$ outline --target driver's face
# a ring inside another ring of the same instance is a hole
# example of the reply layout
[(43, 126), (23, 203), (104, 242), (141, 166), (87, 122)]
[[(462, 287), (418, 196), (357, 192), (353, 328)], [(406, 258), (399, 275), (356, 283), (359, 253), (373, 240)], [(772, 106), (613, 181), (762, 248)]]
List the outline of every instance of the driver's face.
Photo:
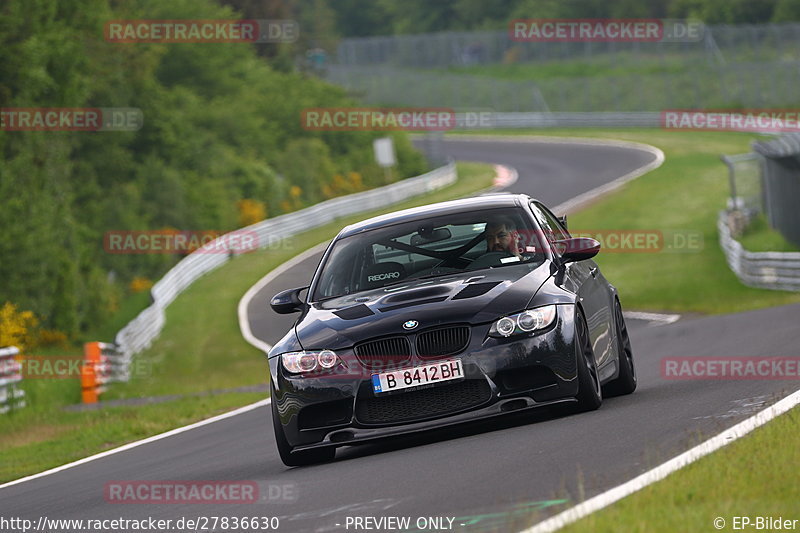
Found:
[(513, 232), (504, 225), (499, 226), (489, 226), (486, 231), (487, 250), (494, 252), (498, 252), (511, 251), (513, 242)]

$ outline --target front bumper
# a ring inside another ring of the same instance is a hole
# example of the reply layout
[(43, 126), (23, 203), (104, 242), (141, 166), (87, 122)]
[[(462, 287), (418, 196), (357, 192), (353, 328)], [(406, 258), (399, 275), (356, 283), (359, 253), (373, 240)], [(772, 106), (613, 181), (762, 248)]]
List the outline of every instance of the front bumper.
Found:
[[(460, 359), (464, 368), (465, 380), (457, 382), (444, 382), (423, 389), (376, 397), (372, 391), (370, 375), (374, 372), (360, 365), (352, 352), (339, 353), (348, 368), (347, 372), (322, 376), (300, 376), (288, 374), (280, 364), (280, 356), (270, 359), (274, 403), (287, 440), (295, 450), (356, 444), (387, 437), (424, 431), (501, 415), (509, 412), (572, 401), (578, 391), (574, 325), (574, 308), (570, 305), (559, 305), (557, 321), (547, 331), (503, 339), (487, 337), (490, 324), (472, 326), (469, 346), (458, 355), (442, 357), (441, 360)], [(429, 359), (421, 360), (414, 356), (409, 366), (434, 362)]]

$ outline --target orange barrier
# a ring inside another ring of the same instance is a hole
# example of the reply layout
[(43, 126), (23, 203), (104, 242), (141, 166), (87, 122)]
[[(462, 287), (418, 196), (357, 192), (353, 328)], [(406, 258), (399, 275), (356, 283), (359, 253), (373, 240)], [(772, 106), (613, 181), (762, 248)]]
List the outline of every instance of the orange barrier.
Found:
[(82, 402), (86, 404), (95, 403), (99, 400), (99, 395), (106, 391), (105, 383), (109, 381), (110, 366), (107, 357), (103, 351), (114, 346), (101, 342), (90, 342), (84, 344), (84, 363), (81, 369)]

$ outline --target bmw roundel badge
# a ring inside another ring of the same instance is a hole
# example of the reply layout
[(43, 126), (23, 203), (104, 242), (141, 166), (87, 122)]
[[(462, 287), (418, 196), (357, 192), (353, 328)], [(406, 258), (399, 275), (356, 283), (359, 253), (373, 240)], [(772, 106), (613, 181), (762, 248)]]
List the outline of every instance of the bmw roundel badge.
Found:
[(419, 325), (418, 321), (414, 320), (409, 320), (403, 323), (403, 328), (407, 330), (410, 330), (415, 328)]

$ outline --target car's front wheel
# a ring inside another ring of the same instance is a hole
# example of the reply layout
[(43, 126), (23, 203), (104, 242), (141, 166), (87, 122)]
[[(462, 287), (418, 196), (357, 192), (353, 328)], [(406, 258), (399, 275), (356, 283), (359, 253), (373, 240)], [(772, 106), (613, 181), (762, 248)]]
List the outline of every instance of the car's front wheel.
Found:
[(335, 456), (335, 448), (325, 448), (293, 452), (285, 436), (284, 430), (279, 418), (273, 392), (271, 406), (273, 426), (277, 448), (282, 462), (287, 466), (303, 466), (311, 464), (333, 460)]
[(579, 388), (577, 398), (579, 411), (589, 411), (598, 409), (602, 403), (602, 393), (596, 361), (591, 344), (587, 325), (582, 311), (578, 309), (575, 321), (576, 332), (575, 339), (578, 384)]

